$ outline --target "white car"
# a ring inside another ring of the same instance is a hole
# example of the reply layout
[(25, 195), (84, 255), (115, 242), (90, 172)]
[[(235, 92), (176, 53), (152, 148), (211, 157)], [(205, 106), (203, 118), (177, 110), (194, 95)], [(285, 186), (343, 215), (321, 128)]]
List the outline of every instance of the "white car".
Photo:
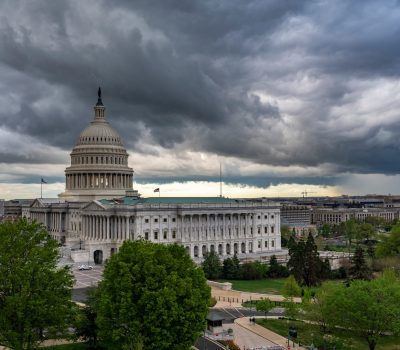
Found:
[(78, 270), (92, 270), (93, 268), (92, 266), (83, 264), (84, 265), (80, 265), (78, 268)]

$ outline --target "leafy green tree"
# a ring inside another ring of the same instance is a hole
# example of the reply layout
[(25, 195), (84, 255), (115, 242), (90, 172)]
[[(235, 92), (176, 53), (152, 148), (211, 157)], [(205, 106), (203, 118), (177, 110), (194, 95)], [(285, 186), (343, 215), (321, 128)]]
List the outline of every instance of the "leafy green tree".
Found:
[(302, 239), (298, 242), (292, 242), (289, 249), (289, 255), (290, 257), (287, 265), (291, 273), (299, 284), (309, 286), (314, 286), (318, 284), (321, 278), (322, 269), (322, 265), (313, 236), (310, 232), (305, 243)]
[(375, 230), (373, 225), (369, 223), (363, 223), (357, 226), (357, 236), (359, 240), (368, 240), (374, 236)]
[(96, 293), (96, 289), (89, 290), (87, 299), (85, 302), (85, 306), (81, 308), (77, 314), (75, 321), (75, 334), (78, 339), (82, 339), (89, 343), (90, 348), (96, 349), (98, 344), (98, 327), (96, 323), (97, 313), (96, 308), (96, 304), (98, 301)]
[(241, 277), (241, 273), (240, 264), (239, 260), (235, 254), (233, 258), (228, 258), (223, 261), (223, 265), (222, 272), (223, 278), (228, 279), (233, 279), (233, 280), (242, 278)]
[(204, 255), (204, 259), (202, 263), (202, 267), (206, 278), (211, 280), (220, 278), (221, 277), (222, 269), (221, 261), (220, 261), (219, 257), (215, 251), (210, 251), (212, 252), (208, 252)]
[(289, 249), (289, 260), (287, 264), (287, 268), (288, 268), (290, 273), (294, 276), (297, 282), (301, 284), (303, 283), (303, 275), (304, 253), (305, 247), (303, 239), (296, 243), (293, 237), (290, 238), (288, 247)]
[(257, 300), (256, 306), (256, 310), (259, 311), (264, 311), (265, 315), (272, 309), (275, 307), (274, 303), (272, 302), (267, 298), (266, 299), (262, 299), (258, 301)]
[(146, 241), (125, 241), (118, 253), (110, 258), (105, 267), (102, 280), (99, 285), (98, 292), (97, 324), (99, 328), (99, 336), (109, 349), (129, 349), (141, 347), (150, 350), (164, 350), (169, 349), (188, 350), (204, 329), (210, 295), (210, 289), (207, 285), (203, 270), (197, 267), (182, 246), (157, 244)]
[(380, 338), (387, 333), (400, 334), (400, 280), (392, 271), (384, 273), (382, 277), (376, 279), (371, 281), (359, 280), (353, 281), (348, 288), (342, 287), (336, 291), (334, 300), (329, 300), (332, 312), (332, 316), (337, 326), (342, 328), (351, 329), (354, 334), (366, 340), (370, 350), (374, 350)]
[(48, 337), (56, 338), (66, 336), (66, 330), (72, 320), (73, 310), (73, 304), (71, 300), (71, 291), (73, 284), (73, 278), (68, 267), (58, 268), (57, 265), (59, 258), (57, 242), (51, 239), (43, 227), (37, 223), (22, 219), (16, 222), (5, 222), (0, 224), (0, 343), (17, 350), (24, 349), (31, 349)]
[(352, 242), (357, 236), (357, 227), (358, 225), (354, 219), (351, 219), (345, 222), (345, 228), (344, 233), (347, 240), (349, 249), (350, 249)]
[(268, 271), (267, 272), (267, 276), (271, 278), (284, 277), (285, 277), (289, 276), (289, 272), (286, 266), (282, 265), (279, 264), (275, 255), (270, 256)]
[(287, 297), (289, 298), (285, 298), (284, 303), (285, 301), (285, 311), (284, 313), (286, 317), (292, 320), (296, 319), (299, 314), (300, 310), (300, 305), (295, 302), (294, 301), (293, 297)]
[(329, 237), (332, 231), (332, 229), (331, 225), (327, 224), (324, 224), (320, 227), (319, 232), (323, 237)]
[(318, 284), (321, 278), (321, 267), (322, 263), (319, 257), (319, 254), (312, 234), (310, 233), (307, 238), (304, 248), (304, 255), (303, 276), (303, 280), (305, 285), (309, 287), (314, 286)]
[(256, 262), (249, 262), (242, 264), (240, 268), (241, 270), (241, 278), (245, 279), (246, 280), (252, 280), (261, 279), (267, 276), (267, 266), (258, 261), (254, 261)]
[[(310, 300), (306, 304), (304, 308), (306, 312), (306, 318), (315, 322), (320, 326), (321, 332), (323, 334), (332, 329), (335, 325), (336, 321), (334, 315), (336, 314), (336, 310), (334, 310), (334, 301), (337, 293), (341, 290), (342, 286), (337, 283), (328, 281), (323, 283), (317, 290), (314, 297)], [(303, 300), (307, 300), (307, 298), (303, 298)]]
[(283, 247), (287, 247), (288, 242), (291, 235), (292, 235), (292, 231), (290, 229), (287, 225), (282, 225), (281, 228), (281, 246)]
[(352, 265), (350, 269), (350, 277), (353, 279), (363, 279), (368, 280), (372, 278), (372, 272), (365, 260), (364, 253), (364, 251), (361, 246), (357, 246), (357, 247), (353, 256), (351, 260), (352, 261)]
[(291, 275), (285, 280), (285, 282), (282, 289), (282, 294), (286, 297), (296, 297), (300, 296), (301, 292), (301, 288), (300, 287), (297, 283), (296, 279)]
[(400, 256), (400, 225), (395, 225), (397, 226), (393, 226), (392, 230), (390, 231), (389, 235), (381, 237), (381, 242), (376, 246), (376, 250), (375, 252), (376, 256), (380, 257), (393, 256)]

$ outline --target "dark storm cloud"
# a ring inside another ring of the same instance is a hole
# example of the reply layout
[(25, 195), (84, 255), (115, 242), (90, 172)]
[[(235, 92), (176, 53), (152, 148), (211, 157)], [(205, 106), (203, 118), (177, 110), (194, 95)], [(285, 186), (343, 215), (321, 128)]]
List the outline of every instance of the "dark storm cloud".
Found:
[[(400, 87), (398, 83), (400, 68), (399, 52), (400, 8), (396, 1), (334, 1), (160, 1), (87, 1), (49, 2), (7, 1), (0, 5), (0, 81), (1, 104), (8, 107), (0, 111), (0, 128), (25, 136), (30, 136), (69, 151), (77, 136), (91, 118), (97, 85), (103, 85), (103, 97), (111, 123), (121, 134), (127, 147), (140, 152), (145, 141), (169, 149), (180, 147), (248, 160), (261, 164), (280, 166), (318, 167), (330, 163), (335, 172), (395, 173), (400, 171), (398, 156), (400, 148)], [(0, 161), (6, 162), (17, 155), (14, 149), (5, 147), (0, 154)]]

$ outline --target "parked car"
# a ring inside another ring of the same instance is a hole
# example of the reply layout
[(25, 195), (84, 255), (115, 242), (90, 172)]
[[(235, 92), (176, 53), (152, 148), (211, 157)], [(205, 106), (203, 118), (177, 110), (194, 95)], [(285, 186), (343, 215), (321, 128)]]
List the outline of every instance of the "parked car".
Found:
[(78, 268), (78, 270), (92, 270), (93, 268), (93, 267), (89, 265), (83, 264), (82, 266), (81, 264)]

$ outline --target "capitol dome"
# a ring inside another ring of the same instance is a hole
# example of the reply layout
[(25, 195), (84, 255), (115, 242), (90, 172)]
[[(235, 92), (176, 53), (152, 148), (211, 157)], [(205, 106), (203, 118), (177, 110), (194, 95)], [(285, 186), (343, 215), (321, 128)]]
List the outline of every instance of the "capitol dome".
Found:
[(66, 191), (60, 196), (70, 200), (86, 200), (121, 197), (125, 195), (126, 191), (132, 190), (133, 170), (128, 167), (128, 154), (117, 131), (111, 127), (105, 117), (105, 108), (102, 102), (100, 87), (98, 93), (98, 101), (94, 108), (95, 114), (94, 118), (89, 125), (81, 132), (71, 153), (71, 166), (66, 169)]

